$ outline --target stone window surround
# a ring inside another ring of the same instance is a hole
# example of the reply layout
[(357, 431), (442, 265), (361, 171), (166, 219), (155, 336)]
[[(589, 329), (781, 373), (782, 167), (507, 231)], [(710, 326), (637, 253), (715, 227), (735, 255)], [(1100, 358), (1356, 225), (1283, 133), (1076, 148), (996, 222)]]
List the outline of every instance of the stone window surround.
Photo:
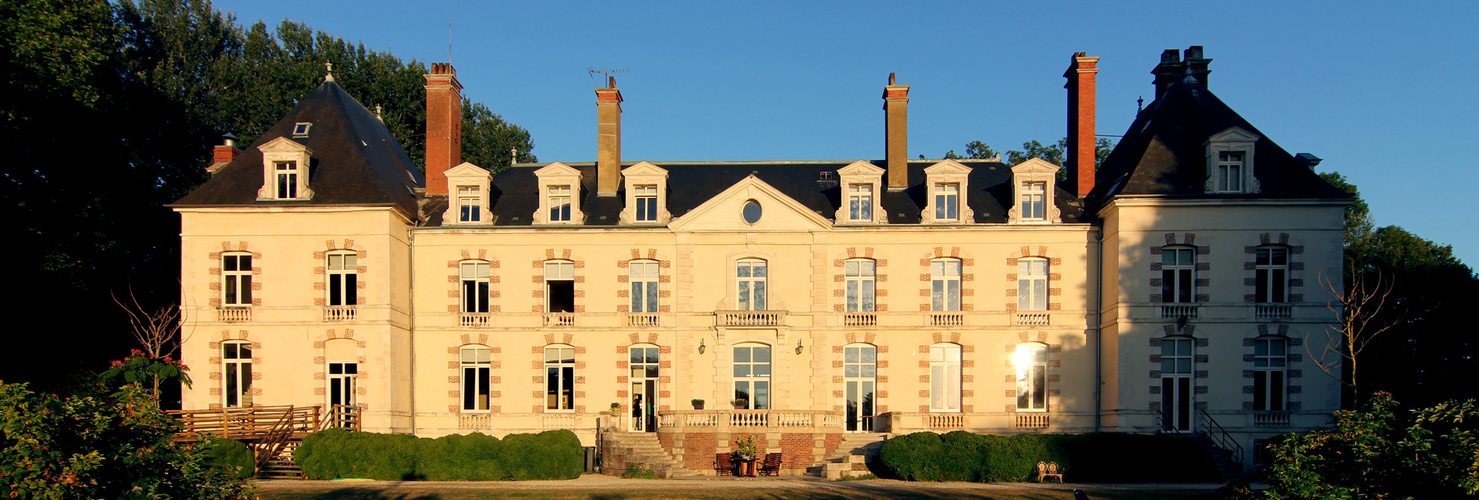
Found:
[(214, 381), (213, 386), (208, 389), (208, 393), (216, 401), (208, 404), (208, 409), (220, 409), (224, 407), (224, 400), (225, 384), (222, 367), (222, 345), (229, 342), (246, 343), (252, 350), (252, 356), (250, 360), (252, 367), (252, 386), (250, 393), (253, 399), (252, 407), (263, 406), (258, 402), (263, 392), (262, 384), (256, 382), (263, 380), (263, 371), (260, 366), (262, 360), (260, 356), (261, 342), (250, 342), (248, 330), (242, 329), (234, 331), (229, 330), (222, 330), (218, 341), (210, 341), (206, 346), (211, 350), (211, 354), (206, 360), (212, 368), (207, 379)]
[[(559, 162), (555, 162), (535, 171), (538, 181), (538, 207), (531, 218), (532, 224), (539, 225), (545, 224), (574, 225), (584, 224), (585, 217), (580, 203), (583, 192), (583, 188), (580, 171)], [(549, 221), (549, 187), (567, 186), (570, 188), (571, 208), (570, 221)]]
[[(574, 270), (573, 283), (573, 298), (578, 299), (586, 298), (585, 276), (581, 271), (586, 267), (586, 261), (572, 258), (573, 252), (571, 248), (561, 249), (558, 257), (554, 248), (546, 248), (545, 253), (545, 259), (533, 261), (534, 274), (532, 278), (533, 283), (537, 285), (545, 285), (545, 263), (553, 261), (570, 261)], [(538, 299), (546, 299), (546, 286), (534, 286), (530, 297)], [(532, 306), (532, 313), (546, 313), (547, 301), (541, 300)], [(585, 304), (575, 303), (574, 308), (577, 314), (586, 312)]]
[[(1254, 155), (1256, 143), (1260, 137), (1244, 129), (1234, 126), (1212, 135), (1204, 144), (1206, 156), (1206, 164), (1207, 177), (1204, 188), (1207, 194), (1256, 194), (1261, 192), (1260, 184), (1254, 172), (1255, 159)], [(1242, 152), (1244, 156), (1242, 170), (1243, 183), (1241, 191), (1222, 191), (1218, 189), (1217, 175), (1219, 158), (1221, 152)]]
[[(1018, 335), (1018, 343), (1005, 343), (1005, 366), (1007, 370), (1004, 380), (1008, 388), (1004, 391), (1007, 402), (1004, 408), (1007, 413), (1061, 414), (1061, 390), (1053, 387), (1061, 382), (1061, 374), (1056, 372), (1061, 371), (1062, 363), (1061, 354), (1062, 344), (1051, 344), (1047, 342), (1047, 332), (1041, 331), (1034, 332), (1020, 331)], [(1016, 401), (1016, 369), (1014, 356), (1019, 345), (1029, 343), (1041, 344), (1047, 346), (1047, 366), (1046, 383), (1048, 384), (1046, 410), (1018, 409)]]
[(336, 329), (328, 328), (322, 336), (317, 336), (313, 343), (313, 348), (317, 350), (318, 355), (313, 358), (313, 363), (319, 367), (313, 374), (313, 380), (315, 385), (314, 396), (327, 397), (325, 383), (327, 375), (328, 361), (326, 355), (327, 343), (331, 340), (345, 339), (354, 341), (356, 345), (356, 358), (357, 370), (354, 376), (356, 380), (356, 394), (357, 406), (362, 409), (367, 408), (367, 403), (357, 396), (366, 396), (369, 390), (361, 382), (368, 377), (368, 372), (365, 368), (367, 360), (366, 341), (354, 339), (355, 331), (346, 327), (341, 335)]
[[(1294, 400), (1302, 393), (1303, 386), (1293, 384), (1299, 379), (1302, 380), (1302, 369), (1297, 367), (1302, 365), (1304, 355), (1293, 352), (1292, 348), (1303, 346), (1305, 338), (1288, 336), (1290, 325), (1286, 324), (1275, 325), (1275, 331), (1270, 333), (1268, 324), (1259, 324), (1257, 328), (1257, 335), (1242, 338), (1242, 344), (1246, 349), (1242, 362), (1251, 364), (1254, 360), (1254, 341), (1258, 339), (1285, 339), (1290, 350), (1286, 353), (1285, 382), (1285, 411), (1302, 411), (1302, 402)], [(1242, 410), (1253, 411), (1255, 386), (1249, 384), (1241, 387), (1246, 399), (1242, 403)], [(1251, 381), (1254, 377), (1254, 370), (1250, 368), (1242, 371), (1242, 378)]]
[[(1182, 243), (1177, 243), (1176, 233), (1164, 233), (1165, 245), (1149, 247), (1149, 254), (1158, 257), (1163, 253), (1165, 247), (1190, 247), (1194, 249), (1197, 257), (1195, 268), (1194, 287), (1197, 292), (1210, 290), (1210, 279), (1203, 276), (1210, 276), (1210, 258), (1204, 258), (1210, 255), (1210, 246), (1195, 246), (1196, 233), (1182, 233)], [(1158, 259), (1153, 259), (1149, 266), (1152, 274), (1148, 281), (1150, 289), (1154, 291), (1149, 294), (1149, 301), (1153, 303), (1163, 303), (1163, 298), (1160, 290), (1163, 285), (1161, 274), (1164, 264)], [(1210, 301), (1210, 295), (1205, 293), (1195, 293), (1193, 300), (1193, 304), (1205, 303)]]
[[(888, 407), (885, 403), (888, 396), (886, 388), (890, 377), (884, 373), (890, 362), (884, 357), (889, 351), (889, 346), (876, 344), (876, 333), (866, 333), (848, 332), (844, 334), (845, 343), (832, 346), (832, 351), (835, 356), (831, 364), (835, 374), (831, 377), (832, 383), (841, 388), (845, 382), (844, 377), (841, 373), (844, 369), (844, 362), (842, 357), (845, 353), (845, 348), (850, 345), (865, 344), (873, 346), (877, 355), (876, 362), (878, 373), (875, 377), (874, 404), (874, 410), (875, 416), (888, 412)], [(843, 401), (845, 397), (844, 389), (835, 389), (831, 392), (834, 401)], [(844, 411), (844, 404), (832, 404), (833, 411)]]
[(1023, 245), (1006, 259), (1006, 280), (1007, 284), (1005, 295), (1009, 300), (1005, 305), (1005, 310), (1009, 313), (1014, 313), (1018, 311), (1018, 276), (1017, 272), (1020, 259), (1029, 258), (1045, 259), (1048, 263), (1048, 306), (1046, 311), (1058, 311), (1062, 309), (1062, 302), (1054, 298), (1062, 296), (1062, 274), (1054, 271), (1062, 267), (1062, 261), (1060, 257), (1051, 257), (1047, 246), (1037, 246), (1035, 250), (1030, 246)]
[[(917, 379), (921, 388), (918, 392), (918, 397), (926, 402), (918, 406), (918, 411), (922, 413), (932, 413), (930, 402), (931, 382), (930, 378), (931, 368), (930, 353), (933, 346), (941, 344), (954, 344), (960, 347), (961, 357), (960, 406), (959, 413), (970, 413), (975, 411), (973, 402), (974, 390), (966, 388), (974, 383), (974, 375), (969, 370), (975, 367), (975, 360), (966, 355), (975, 353), (975, 345), (962, 343), (960, 332), (956, 331), (947, 333), (937, 332), (932, 333), (932, 343), (919, 345), (917, 353), (921, 355), (918, 365), (922, 372)], [(933, 413), (943, 413), (934, 410)]]
[[(1055, 204), (1056, 177), (1061, 167), (1037, 158), (1033, 158), (1027, 161), (1011, 167), (1012, 173), (1013, 199), (1012, 206), (1007, 210), (1008, 224), (1047, 224), (1061, 222), (1061, 211)], [(1025, 185), (1032, 182), (1038, 182), (1044, 184), (1044, 219), (1024, 219), (1021, 214), (1021, 195), (1025, 189)]]
[[(579, 357), (587, 353), (587, 347), (582, 343), (578, 343), (574, 333), (564, 333), (558, 339), (554, 333), (546, 333), (544, 336), (545, 344), (531, 346), (532, 360), (531, 366), (536, 374), (532, 379), (537, 389), (532, 392), (535, 403), (532, 407), (532, 412), (536, 414), (550, 413), (583, 415), (586, 411), (586, 405), (581, 404), (586, 395), (585, 389), (586, 377), (580, 374), (586, 369), (586, 361)], [(574, 369), (575, 373), (573, 385), (572, 402), (572, 410), (550, 410), (546, 408), (545, 401), (546, 394), (544, 353), (546, 348), (555, 347), (563, 345), (573, 347), (576, 357)]]
[(256, 307), (262, 306), (262, 299), (257, 292), (262, 290), (260, 261), (262, 257), (261, 252), (251, 251), (247, 241), (237, 241), (234, 249), (231, 241), (221, 241), (221, 251), (208, 253), (208, 257), (213, 264), (213, 267), (208, 268), (208, 274), (217, 277), (207, 285), (209, 290), (215, 292), (208, 301), (208, 305), (212, 307), (222, 307), (223, 303), (222, 293), (223, 285), (220, 278), (222, 274), (221, 259), (224, 254), (243, 254), (250, 255), (252, 259), (252, 283), (250, 288), (253, 293), (251, 306)]
[(952, 258), (960, 261), (961, 265), (961, 297), (960, 312), (974, 312), (974, 304), (967, 301), (967, 297), (974, 297), (974, 287), (969, 285), (974, 282), (974, 274), (968, 270), (974, 265), (974, 258), (962, 256), (961, 247), (957, 246), (951, 246), (947, 255), (944, 247), (933, 247), (931, 253), (920, 259), (920, 265), (923, 270), (920, 276), (921, 284), (920, 295), (923, 300), (918, 307), (921, 312), (931, 312), (932, 304), (932, 282), (931, 261), (938, 259)]
[[(488, 345), (488, 339), (489, 335), (485, 333), (473, 334), (464, 333), (459, 336), (460, 344), (447, 347), (448, 359), (447, 369), (451, 373), (447, 379), (449, 386), (448, 395), (449, 401), (448, 414), (471, 414), (484, 415), (501, 413), (501, 405), (496, 404), (502, 396), (501, 391), (497, 389), (502, 382), (500, 373), (501, 367), (501, 360), (497, 359), (502, 352), (501, 347)], [(490, 373), (489, 410), (466, 410), (462, 408), (461, 399), (461, 366), (461, 350), (468, 347), (482, 347), (490, 350), (490, 359), (489, 363)]]
[[(672, 261), (659, 259), (658, 252), (655, 248), (647, 248), (644, 257), (642, 249), (632, 248), (630, 252), (630, 259), (617, 260), (617, 268), (622, 269), (628, 269), (630, 263), (634, 261), (653, 261), (659, 264), (659, 313), (671, 313), (670, 301), (672, 292), (670, 284), (672, 280), (671, 269)], [(616, 278), (616, 298), (621, 299), (630, 299), (630, 287), (624, 286), (630, 282), (630, 273), (618, 272)], [(618, 301), (617, 312), (622, 313), (630, 313), (630, 300)]]
[[(970, 224), (974, 219), (974, 214), (968, 203), (969, 198), (968, 179), (971, 168), (953, 160), (944, 160), (924, 169), (926, 176), (925, 190), (926, 198), (926, 206), (921, 214), (921, 224)], [(937, 184), (955, 184), (959, 185), (958, 198), (958, 219), (935, 219), (935, 198), (933, 190)]]
[(1206, 410), (1208, 402), (1201, 396), (1209, 393), (1207, 382), (1209, 370), (1205, 369), (1210, 357), (1203, 351), (1210, 346), (1210, 340), (1204, 336), (1196, 336), (1196, 325), (1185, 325), (1178, 333), (1175, 325), (1163, 325), (1164, 336), (1149, 338), (1148, 343), (1151, 350), (1149, 361), (1156, 369), (1150, 370), (1149, 375), (1152, 382), (1146, 395), (1153, 396), (1148, 406), (1152, 412), (1159, 412), (1162, 407), (1160, 396), (1162, 392), (1161, 381), (1162, 373), (1159, 367), (1161, 356), (1158, 350), (1164, 338), (1192, 338), (1194, 348), (1193, 355), (1193, 408)]
[(659, 400), (658, 411), (670, 411), (672, 407), (671, 400), (672, 396), (671, 385), (672, 379), (670, 370), (673, 366), (669, 355), (673, 352), (671, 345), (660, 345), (658, 333), (646, 333), (645, 340), (642, 334), (631, 332), (628, 336), (629, 344), (615, 346), (618, 359), (615, 364), (618, 373), (617, 380), (618, 388), (615, 392), (617, 401), (621, 403), (621, 409), (622, 415), (627, 415), (631, 411), (630, 404), (630, 391), (626, 388), (631, 379), (627, 372), (629, 365), (629, 359), (627, 355), (631, 347), (658, 347), (662, 357), (659, 361)]
[(874, 262), (875, 304), (874, 312), (887, 312), (888, 308), (886, 303), (882, 299), (888, 296), (887, 289), (883, 284), (887, 282), (887, 275), (884, 271), (888, 263), (887, 259), (874, 257), (874, 247), (863, 247), (859, 256), (859, 247), (850, 247), (845, 250), (845, 255), (840, 255), (833, 259), (833, 267), (835, 271), (832, 275), (832, 281), (836, 284), (831, 294), (840, 301), (833, 305), (834, 312), (845, 312), (846, 285), (845, 266), (847, 260), (866, 259)]
[[(312, 199), (313, 192), (310, 188), (311, 166), (311, 158), (313, 151), (306, 146), (287, 138), (279, 137), (257, 147), (262, 154), (263, 184), (257, 195), (257, 201), (302, 200)], [(279, 162), (294, 162), (298, 171), (297, 188), (298, 197), (284, 199), (276, 197), (276, 180), (275, 165)]]
[(714, 309), (719, 310), (738, 310), (738, 279), (736, 270), (738, 262), (746, 259), (765, 261), (767, 270), (766, 283), (766, 311), (788, 310), (785, 304), (780, 298), (780, 294), (773, 292), (774, 278), (784, 275), (777, 272), (776, 264), (780, 262), (779, 256), (772, 252), (757, 249), (732, 252), (726, 257), (727, 267), (725, 272), (726, 280), (726, 293), (724, 298)]
[(494, 299), (501, 298), (501, 291), (498, 285), (501, 281), (501, 277), (497, 272), (501, 265), (500, 260), (488, 258), (488, 249), (475, 249), (476, 257), (473, 249), (461, 249), (460, 254), (460, 259), (447, 260), (447, 267), (451, 270), (446, 280), (449, 286), (447, 296), (450, 302), (447, 306), (447, 314), (452, 315), (461, 314), (461, 281), (460, 264), (467, 261), (486, 261), (489, 265), (489, 313), (496, 313), (501, 312), (501, 307)]
[[(368, 254), (366, 250), (354, 249), (354, 240), (346, 238), (342, 246), (336, 245), (336, 241), (332, 239), (325, 241), (325, 251), (313, 251), (313, 259), (318, 265), (313, 268), (316, 280), (313, 284), (313, 289), (322, 293), (314, 299), (314, 306), (322, 307), (326, 305), (326, 299), (323, 295), (327, 294), (325, 259), (329, 254), (342, 253), (347, 254), (351, 253), (356, 255), (357, 261), (362, 262), (366, 259)], [(358, 290), (356, 304), (361, 306), (367, 304), (367, 297), (363, 291), (367, 289), (367, 282), (365, 278), (368, 270), (368, 266), (358, 265), (356, 269), (357, 278), (355, 288)]]
[[(863, 160), (858, 160), (838, 170), (840, 193), (840, 205), (834, 216), (834, 224), (840, 225), (859, 224), (888, 224), (887, 214), (881, 206), (881, 195), (884, 189), (882, 177), (886, 170)], [(852, 185), (870, 185), (872, 189), (871, 220), (854, 220), (850, 218), (848, 198), (848, 188)]]
[[(624, 186), (624, 201), (623, 208), (619, 215), (619, 224), (628, 225), (666, 225), (672, 220), (672, 216), (667, 207), (668, 191), (667, 183), (669, 175), (667, 170), (647, 161), (643, 161), (621, 170)], [(655, 185), (657, 189), (657, 221), (636, 221), (636, 188), (640, 185)]]
[(1304, 251), (1304, 246), (1291, 244), (1291, 238), (1289, 233), (1278, 233), (1276, 243), (1270, 233), (1261, 233), (1259, 237), (1259, 245), (1244, 246), (1244, 251), (1248, 259), (1244, 264), (1244, 269), (1246, 273), (1244, 280), (1245, 289), (1244, 302), (1250, 304), (1256, 303), (1256, 279), (1255, 275), (1257, 252), (1258, 248), (1277, 247), (1283, 247), (1288, 250), (1287, 303), (1299, 303), (1304, 302), (1304, 294), (1295, 292), (1304, 287), (1304, 279), (1294, 277), (1304, 275), (1304, 262), (1296, 260), (1296, 256), (1301, 256)]
[[(442, 216), (443, 224), (451, 226), (460, 225), (484, 225), (491, 224), (491, 173), (471, 163), (465, 162), (444, 172), (449, 188), (449, 193), (447, 207)], [(461, 221), (458, 188), (463, 186), (477, 187), (481, 218), (477, 221)]]

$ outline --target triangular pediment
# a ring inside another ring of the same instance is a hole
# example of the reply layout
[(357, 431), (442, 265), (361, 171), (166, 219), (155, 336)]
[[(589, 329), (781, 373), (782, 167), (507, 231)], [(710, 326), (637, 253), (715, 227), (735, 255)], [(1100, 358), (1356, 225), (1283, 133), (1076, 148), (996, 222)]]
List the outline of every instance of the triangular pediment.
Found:
[[(804, 231), (831, 228), (830, 221), (761, 180), (754, 175), (750, 175), (672, 222), (669, 227), (675, 230), (704, 231)], [(743, 212), (746, 204), (752, 200), (760, 205), (761, 217), (753, 223), (745, 221)]]
[(579, 176), (580, 172), (576, 169), (560, 162), (554, 162), (535, 171), (534, 174), (540, 177), (546, 177), (568, 175)]
[(312, 151), (306, 146), (288, 138), (284, 137), (278, 137), (257, 147), (259, 150), (265, 153), (306, 153), (312, 155)]
[(469, 162), (464, 162), (443, 172), (446, 177), (452, 177), (456, 176), (463, 177), (471, 176), (476, 177), (487, 177), (492, 175), (488, 171)]
[(667, 176), (667, 170), (647, 161), (641, 161), (621, 171), (623, 176)]
[(1212, 135), (1209, 139), (1209, 142), (1256, 142), (1260, 137), (1240, 127), (1234, 126)]
[(925, 168), (924, 172), (927, 174), (968, 174), (972, 169), (954, 160), (947, 159)]
[(887, 171), (875, 165), (870, 162), (863, 160), (858, 160), (838, 170), (839, 175), (880, 175)]
[(1013, 174), (1051, 174), (1055, 175), (1061, 168), (1061, 167), (1040, 158), (1033, 158), (1012, 167)]

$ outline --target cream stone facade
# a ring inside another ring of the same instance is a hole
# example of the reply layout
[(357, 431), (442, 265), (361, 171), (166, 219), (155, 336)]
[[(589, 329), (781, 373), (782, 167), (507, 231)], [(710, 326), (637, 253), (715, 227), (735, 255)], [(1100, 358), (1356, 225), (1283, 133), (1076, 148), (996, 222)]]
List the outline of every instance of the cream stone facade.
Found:
[[(182, 293), (188, 336), (182, 353), (198, 381), (183, 394), (185, 409), (262, 405), (354, 405), (368, 431), (434, 436), (475, 432), (499, 435), (569, 428), (592, 446), (598, 435), (652, 432), (676, 464), (701, 473), (740, 436), (754, 436), (764, 449), (787, 452), (793, 474), (835, 453), (847, 433), (896, 434), (921, 430), (995, 433), (1104, 431), (1212, 433), (1251, 462), (1256, 439), (1319, 425), (1339, 406), (1339, 385), (1308, 361), (1303, 339), (1333, 322), (1317, 280), (1340, 279), (1342, 212), (1348, 200), (1206, 92), (1201, 49), (1196, 46), (1157, 65), (1157, 95), (1089, 184), (1056, 183), (1060, 167), (1038, 159), (1012, 167), (997, 160), (905, 160), (907, 85), (885, 87), (890, 154), (886, 161), (661, 163), (620, 161), (620, 93), (612, 82), (597, 91), (602, 155), (597, 163), (516, 164), (495, 173), (453, 158), (427, 164), (424, 180), (366, 109), (329, 81), (198, 190), (174, 205), (182, 218)], [(1090, 141), (1077, 141), (1068, 179), (1093, 166), (1092, 80), (1070, 94)], [(278, 171), (277, 150), (308, 156), (300, 192), (269, 196), (290, 186)], [(1077, 54), (1069, 73), (1071, 86), (1093, 72), (1096, 59)], [(1233, 127), (1245, 156), (1220, 154), (1218, 134)], [(450, 66), (437, 65), (428, 82), (457, 81)], [(303, 138), (287, 132), (305, 120), (314, 124)], [(1244, 186), (1208, 183), (1220, 173)], [(1214, 117), (1188, 125), (1188, 115)]]

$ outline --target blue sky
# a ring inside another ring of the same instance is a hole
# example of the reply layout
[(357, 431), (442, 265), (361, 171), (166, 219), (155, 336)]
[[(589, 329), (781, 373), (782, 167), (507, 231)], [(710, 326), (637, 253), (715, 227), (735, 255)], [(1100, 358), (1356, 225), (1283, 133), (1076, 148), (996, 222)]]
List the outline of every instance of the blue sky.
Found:
[(625, 160), (851, 160), (884, 156), (882, 90), (891, 71), (911, 87), (909, 155), (935, 158), (977, 139), (1005, 152), (1029, 140), (1054, 141), (1065, 135), (1066, 99), (1062, 74), (1076, 50), (1099, 56), (1098, 133), (1120, 135), (1129, 126), (1140, 97), (1153, 98), (1150, 72), (1162, 50), (1202, 44), (1212, 61), (1209, 89), (1290, 153), (1310, 152), (1324, 159), (1320, 171), (1338, 170), (1359, 186), (1379, 225), (1397, 225), (1446, 245), (1471, 266), (1479, 262), (1474, 193), (1479, 181), (1479, 161), (1469, 154), (1479, 129), (1479, 62), (1474, 61), (1479, 2), (765, 2), (531, 2), (216, 0), (242, 23), (290, 19), (408, 60), (447, 61), (450, 22), (451, 57), (467, 96), (531, 131), (540, 161), (592, 161), (596, 154), (594, 88), (588, 69), (629, 69), (615, 75), (624, 96), (623, 155)]

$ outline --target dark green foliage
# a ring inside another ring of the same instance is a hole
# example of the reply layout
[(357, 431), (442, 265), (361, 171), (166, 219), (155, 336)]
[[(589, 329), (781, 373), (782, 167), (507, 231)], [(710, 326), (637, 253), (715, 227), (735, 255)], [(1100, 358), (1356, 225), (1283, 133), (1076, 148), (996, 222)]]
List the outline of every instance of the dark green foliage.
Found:
[(310, 435), (295, 452), (295, 461), (310, 479), (365, 478), (384, 480), (469, 480), (484, 481), (507, 480), (570, 479), (578, 477), (584, 471), (583, 450), (575, 434), (565, 430), (544, 432), (539, 434), (514, 434), (501, 440), (480, 433), (446, 436), (434, 439), (398, 434), (377, 434), (330, 429)]
[(252, 478), (254, 474), (255, 462), (252, 451), (246, 444), (232, 439), (220, 438), (212, 438), (204, 443), (202, 452), (207, 465), (212, 468), (224, 471), (232, 476), (243, 480)]
[(1024, 434), (1012, 436), (984, 435), (956, 431), (944, 435), (922, 432), (896, 437), (886, 442), (879, 453), (882, 462), (896, 478), (910, 480), (994, 482), (1016, 482), (1034, 480), (1038, 461), (1056, 462), (1067, 469), (1065, 477), (1074, 482), (1128, 483), (1145, 482), (1213, 482), (1219, 477), (1210, 456), (1193, 440), (1177, 436), (1106, 433), (1078, 434)]

